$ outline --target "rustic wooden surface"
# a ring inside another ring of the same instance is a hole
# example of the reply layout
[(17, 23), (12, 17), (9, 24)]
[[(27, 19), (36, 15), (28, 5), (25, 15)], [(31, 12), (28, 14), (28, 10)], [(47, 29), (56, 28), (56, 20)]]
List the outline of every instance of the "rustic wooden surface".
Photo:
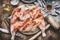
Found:
[[(58, 36), (57, 32), (54, 32), (54, 31), (50, 29), (46, 31), (47, 36), (43, 38), (42, 35), (40, 35), (35, 39), (33, 40), (58, 40)], [(15, 40), (27, 40), (33, 36), (32, 34), (32, 36), (28, 36), (26, 35), (20, 34), (20, 36), (15, 36)], [(10, 40), (11, 36), (10, 34), (7, 34), (0, 32), (1, 35), (0, 36), (1, 40)]]
[[(47, 36), (45, 38), (42, 37), (42, 35), (39, 35), (36, 39), (33, 40), (49, 40), (49, 38), (53, 36), (54, 39), (52, 39), (52, 40), (59, 40), (57, 38), (58, 35), (60, 34), (60, 32), (55, 32), (50, 29), (49, 29), (46, 31)], [(0, 28), (2, 27), (2, 28), (4, 28), (4, 29), (8, 29), (8, 28), (6, 28), (6, 25), (4, 25), (4, 23), (1, 23), (4, 18), (4, 16), (6, 14), (6, 12), (3, 12), (3, 9), (2, 6), (0, 5), (0, 8), (1, 10), (0, 10)], [(30, 36), (24, 35), (23, 34), (20, 34), (20, 36), (15, 36), (15, 40), (27, 40), (32, 37), (33, 35)], [(5, 33), (0, 32), (0, 40), (10, 40), (11, 36), (10, 34), (5, 34)], [(56, 34), (56, 33), (58, 33)], [(60, 36), (58, 38), (60, 37)], [(51, 40), (51, 39), (50, 40)]]

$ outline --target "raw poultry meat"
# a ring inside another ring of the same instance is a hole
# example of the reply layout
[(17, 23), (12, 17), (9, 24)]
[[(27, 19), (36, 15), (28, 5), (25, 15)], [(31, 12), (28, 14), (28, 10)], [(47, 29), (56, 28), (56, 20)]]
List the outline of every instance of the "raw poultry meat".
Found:
[[(45, 24), (43, 16), (43, 14), (41, 14), (41, 12), (40, 8), (36, 6), (30, 7), (32, 6), (29, 7), (30, 6), (27, 7), (26, 5), (22, 5), (20, 6), (13, 10), (13, 11), (10, 17), (11, 17), (10, 21), (11, 19), (11, 32), (12, 36), (14, 36), (16, 31), (19, 30), (22, 32), (26, 31), (30, 31), (31, 29), (39, 26), (41, 28), (39, 29), (45, 30)], [(31, 9), (29, 8), (31, 7)], [(24, 11), (23, 9), (24, 7)]]

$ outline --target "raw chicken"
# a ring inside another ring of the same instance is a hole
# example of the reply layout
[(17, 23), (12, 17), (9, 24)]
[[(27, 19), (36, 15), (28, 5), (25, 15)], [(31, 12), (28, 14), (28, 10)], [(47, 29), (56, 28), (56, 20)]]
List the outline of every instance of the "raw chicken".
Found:
[[(11, 29), (12, 39), (13, 39), (16, 31), (19, 30), (22, 32), (26, 31), (30, 31), (32, 29), (36, 27), (40, 27), (41, 31), (42, 29), (44, 33), (45, 29), (45, 24), (43, 16), (43, 14), (41, 14), (41, 11), (39, 7), (33, 6), (32, 8), (31, 6), (29, 7), (30, 6), (26, 7), (25, 5), (21, 5), (23, 6), (20, 6), (13, 10), (12, 14), (11, 15)], [(31, 9), (29, 8), (31, 7)], [(23, 9), (24, 7), (24, 11)]]

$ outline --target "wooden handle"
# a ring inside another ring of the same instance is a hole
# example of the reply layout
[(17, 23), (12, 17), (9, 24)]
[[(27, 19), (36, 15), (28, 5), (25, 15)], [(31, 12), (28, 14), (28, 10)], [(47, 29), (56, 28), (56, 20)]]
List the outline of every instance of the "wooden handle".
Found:
[(40, 32), (42, 31), (39, 32), (31, 38), (28, 40), (33, 40), (42, 33)]

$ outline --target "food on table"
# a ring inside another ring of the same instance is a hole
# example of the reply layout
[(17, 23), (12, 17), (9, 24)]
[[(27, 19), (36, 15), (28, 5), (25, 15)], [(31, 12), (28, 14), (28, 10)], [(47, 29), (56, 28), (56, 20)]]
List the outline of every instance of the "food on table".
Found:
[[(11, 32), (13, 36), (17, 30), (20, 30), (22, 32), (27, 32), (25, 31), (29, 32), (34, 28), (40, 27), (42, 30), (45, 28), (45, 24), (43, 16), (43, 14), (41, 14), (41, 12), (40, 8), (34, 5), (29, 7), (30, 6), (22, 5), (14, 9), (10, 17), (11, 25)], [(31, 9), (30, 10), (30, 8), (31, 8)]]

